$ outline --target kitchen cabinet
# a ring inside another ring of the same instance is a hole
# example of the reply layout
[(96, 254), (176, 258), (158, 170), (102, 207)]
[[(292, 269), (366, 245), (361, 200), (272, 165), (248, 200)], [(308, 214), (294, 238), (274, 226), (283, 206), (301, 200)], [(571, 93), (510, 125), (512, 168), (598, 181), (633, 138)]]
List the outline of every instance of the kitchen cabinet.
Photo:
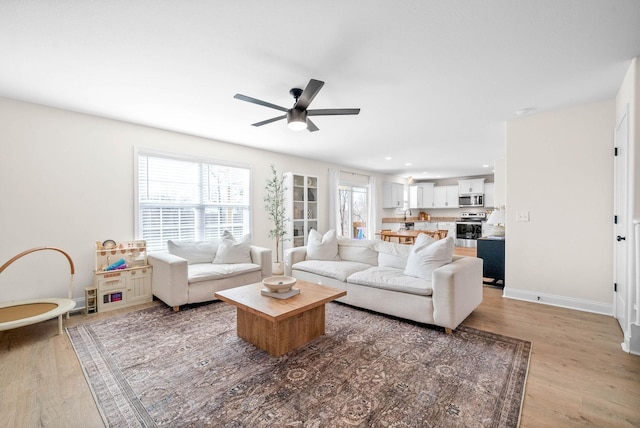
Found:
[(318, 178), (313, 176), (301, 175), (288, 172), (284, 174), (284, 183), (286, 188), (285, 195), (285, 207), (286, 217), (290, 219), (286, 224), (286, 238), (283, 242), (283, 249), (305, 246), (307, 244), (308, 236), (311, 229), (318, 230)]
[(438, 230), (447, 230), (448, 233), (447, 236), (450, 236), (454, 239), (456, 239), (456, 223), (454, 222), (438, 222), (437, 227)]
[(434, 208), (458, 208), (459, 186), (455, 185), (448, 186), (434, 186)]
[(433, 208), (434, 204), (434, 183), (422, 183), (420, 184), (410, 186), (409, 191), (409, 209)]
[(484, 207), (487, 208), (494, 208), (495, 206), (495, 200), (494, 196), (495, 194), (494, 190), (495, 188), (494, 183), (485, 183), (484, 198)]
[(392, 223), (382, 223), (382, 229), (385, 230), (397, 231), (401, 228), (404, 228), (406, 224), (398, 222), (394, 222)]
[(405, 208), (404, 199), (404, 185), (399, 183), (383, 182), (382, 185), (382, 208)]
[(470, 194), (484, 194), (485, 179), (483, 178), (481, 179), (473, 179), (459, 180), (458, 183), (459, 191), (459, 195)]
[(434, 222), (414, 222), (414, 229), (417, 230), (421, 230), (434, 231), (438, 230), (438, 223)]

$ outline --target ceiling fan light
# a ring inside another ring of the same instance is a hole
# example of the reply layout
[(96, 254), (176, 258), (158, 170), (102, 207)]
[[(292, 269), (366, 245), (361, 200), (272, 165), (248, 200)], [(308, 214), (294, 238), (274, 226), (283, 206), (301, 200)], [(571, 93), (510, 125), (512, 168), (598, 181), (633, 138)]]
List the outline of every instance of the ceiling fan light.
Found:
[(306, 110), (291, 109), (287, 111), (287, 119), (288, 127), (293, 130), (302, 130), (307, 129), (307, 114)]

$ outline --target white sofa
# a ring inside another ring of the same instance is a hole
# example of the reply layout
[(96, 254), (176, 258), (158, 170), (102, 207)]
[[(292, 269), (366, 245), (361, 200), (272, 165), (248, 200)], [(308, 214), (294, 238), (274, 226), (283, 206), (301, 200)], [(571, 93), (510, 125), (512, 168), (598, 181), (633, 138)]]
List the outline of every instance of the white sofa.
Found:
[[(303, 280), (319, 284), (332, 286), (347, 291), (347, 295), (337, 300), (350, 305), (410, 320), (444, 327), (449, 334), (481, 303), (483, 283), (482, 273), (483, 261), (478, 258), (453, 256), (453, 241), (451, 237), (439, 241), (440, 253), (451, 253), (433, 264), (433, 257), (423, 257), (427, 247), (436, 243), (427, 241), (427, 235), (421, 235), (413, 246), (373, 240), (337, 239), (337, 255), (317, 255), (318, 251), (314, 249), (315, 256), (309, 257), (308, 247), (291, 248), (285, 252), (285, 274)], [(421, 261), (418, 253), (422, 253)]]
[(153, 252), (148, 255), (148, 261), (152, 268), (152, 290), (154, 295), (176, 311), (181, 305), (215, 300), (214, 292), (243, 285), (259, 282), (265, 277), (271, 276), (272, 256), (271, 249), (250, 245), (250, 239), (247, 235), (241, 242), (237, 242), (227, 233), (220, 240), (190, 242), (169, 241), (167, 252)]

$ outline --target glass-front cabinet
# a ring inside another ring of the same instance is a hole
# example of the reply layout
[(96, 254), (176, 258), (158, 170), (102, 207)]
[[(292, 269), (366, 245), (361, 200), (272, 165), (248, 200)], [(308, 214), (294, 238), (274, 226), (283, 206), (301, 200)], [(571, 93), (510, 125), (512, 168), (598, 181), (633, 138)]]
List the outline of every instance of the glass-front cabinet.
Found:
[(284, 174), (286, 191), (285, 198), (287, 218), (291, 220), (287, 223), (287, 235), (283, 245), (284, 249), (295, 247), (305, 246), (308, 240), (309, 230), (318, 228), (318, 177), (295, 174), (290, 172)]

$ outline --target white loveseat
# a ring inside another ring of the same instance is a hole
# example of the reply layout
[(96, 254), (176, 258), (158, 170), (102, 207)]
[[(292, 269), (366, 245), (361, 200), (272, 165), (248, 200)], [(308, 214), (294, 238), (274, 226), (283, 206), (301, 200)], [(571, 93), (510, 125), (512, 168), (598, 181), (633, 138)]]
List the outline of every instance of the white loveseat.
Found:
[(265, 277), (271, 276), (272, 258), (270, 249), (251, 245), (249, 234), (239, 242), (235, 241), (230, 233), (226, 232), (220, 240), (190, 242), (182, 241), (168, 241), (168, 250), (164, 252), (153, 252), (148, 255), (149, 264), (153, 266), (152, 275), (152, 289), (154, 295), (176, 311), (181, 305), (215, 300), (214, 292), (243, 285), (259, 282)]
[[(289, 249), (285, 253), (285, 274), (310, 282), (331, 286), (347, 291), (347, 295), (337, 300), (346, 304), (410, 320), (444, 327), (449, 334), (481, 303), (483, 283), (482, 273), (483, 261), (477, 258), (453, 256), (453, 241), (451, 237), (436, 241), (426, 235), (420, 235), (413, 246), (373, 240), (336, 239), (336, 255), (332, 250), (318, 249), (318, 242), (312, 245), (311, 236), (309, 246)], [(326, 235), (320, 246), (331, 242), (331, 238)]]

